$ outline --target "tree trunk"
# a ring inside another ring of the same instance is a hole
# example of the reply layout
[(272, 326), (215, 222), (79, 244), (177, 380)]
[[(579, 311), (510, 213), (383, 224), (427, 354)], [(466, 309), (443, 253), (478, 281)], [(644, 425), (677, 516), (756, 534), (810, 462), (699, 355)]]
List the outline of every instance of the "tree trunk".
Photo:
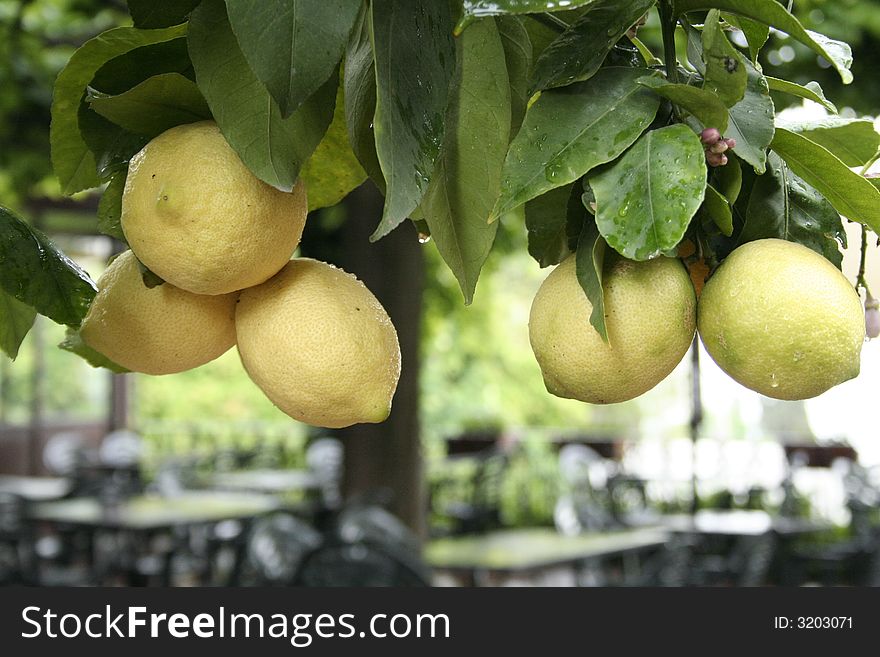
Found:
[(402, 372), (389, 419), (380, 424), (360, 424), (336, 432), (345, 445), (345, 469), (343, 491), (346, 497), (390, 493), (389, 508), (420, 536), (425, 534), (425, 503), (419, 425), (419, 355), (424, 267), (422, 250), (415, 227), (407, 221), (377, 243), (369, 243), (369, 237), (381, 217), (383, 200), (373, 184), (368, 182), (350, 194), (344, 202), (347, 217), (333, 244), (318, 250), (331, 252), (334, 263), (361, 279), (387, 310), (398, 333), (402, 358)]

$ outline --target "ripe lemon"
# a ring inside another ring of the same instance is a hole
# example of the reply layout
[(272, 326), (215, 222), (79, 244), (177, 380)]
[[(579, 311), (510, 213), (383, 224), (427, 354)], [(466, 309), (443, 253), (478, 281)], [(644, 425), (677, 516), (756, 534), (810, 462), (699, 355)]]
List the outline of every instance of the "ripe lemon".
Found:
[(547, 390), (555, 395), (598, 404), (622, 402), (638, 396), (651, 389), (672, 371), (687, 351), (694, 337), (696, 302), (693, 287), (687, 272), (679, 260), (663, 257), (640, 263), (609, 255), (603, 275), (605, 313), (609, 343), (605, 343), (589, 321), (592, 306), (577, 280), (575, 255), (569, 256), (545, 280), (533, 301), (529, 323), (530, 342), (542, 372)]
[(276, 406), (295, 419), (316, 426), (338, 428), (362, 422), (375, 423), (384, 421), (390, 413), (391, 401), (400, 375), (401, 361), (397, 333), (385, 310), (364, 284), (351, 275), (326, 263), (304, 258), (291, 260), (278, 274), (265, 283), (242, 291), (235, 317), (238, 347), (242, 362), (250, 377)]
[(114, 260), (97, 282), (98, 291), (81, 326), (81, 337), (86, 344), (118, 364), (130, 370), (155, 375), (180, 372), (205, 364), (226, 352), (235, 342), (234, 317), (236, 294), (208, 296), (192, 294), (166, 283), (150, 289), (144, 285), (136, 257), (131, 251), (126, 251)]
[(139, 259), (158, 276), (180, 288), (198, 294), (223, 294), (261, 283), (276, 273), (290, 258), (299, 243), (307, 213), (306, 192), (301, 182), (287, 194), (260, 181), (248, 170), (225, 140), (215, 122), (206, 121), (174, 127), (152, 140), (131, 160), (123, 194), (121, 222), (128, 243)]
[(786, 400), (797, 400), (813, 397), (842, 382), (857, 376), (860, 368), (860, 352), (865, 336), (864, 312), (858, 295), (844, 276), (822, 256), (802, 245), (777, 239), (763, 239), (744, 244), (731, 253), (705, 285), (698, 307), (699, 334), (708, 352), (723, 370), (742, 385), (770, 397)]

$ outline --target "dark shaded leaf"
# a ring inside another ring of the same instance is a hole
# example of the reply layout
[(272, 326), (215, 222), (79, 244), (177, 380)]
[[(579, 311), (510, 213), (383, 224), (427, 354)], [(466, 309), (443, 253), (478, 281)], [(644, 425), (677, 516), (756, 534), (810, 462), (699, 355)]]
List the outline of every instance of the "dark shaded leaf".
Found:
[(528, 233), (528, 251), (542, 268), (558, 264), (570, 253), (569, 244), (568, 223), (569, 202), (576, 184), (570, 184), (553, 189), (527, 202), (524, 207), (526, 225)]
[(746, 222), (739, 238), (740, 243), (766, 238), (777, 238), (800, 243), (823, 255), (840, 269), (842, 262), (842, 256), (839, 250), (840, 245), (845, 244), (846, 234), (839, 214), (825, 198), (791, 171), (778, 155), (771, 153), (768, 159), (768, 167), (766, 173), (757, 179), (748, 207)]
[(498, 16), (510, 14), (525, 14), (574, 10), (589, 4), (596, 0), (570, 0), (564, 4), (554, 0), (464, 0), (463, 5), (464, 14), (455, 29), (457, 35), (476, 19), (489, 16)]
[(0, 281), (0, 287), (8, 294), (58, 323), (76, 327), (81, 323), (96, 292), (96, 287), (86, 272), (54, 246), (42, 232), (30, 226), (6, 208), (0, 207)]
[(15, 360), (18, 354), (20, 346), (33, 324), (37, 313), (32, 307), (19, 301), (0, 287), (0, 348), (10, 359)]
[(739, 159), (734, 154), (730, 153), (728, 164), (724, 166), (715, 168), (713, 172), (713, 179), (715, 188), (726, 198), (731, 205), (735, 203), (738, 199), (742, 188), (743, 178), (743, 174)]
[(498, 224), (488, 224), (488, 218), (498, 194), (502, 169), (510, 132), (510, 89), (502, 41), (493, 19), (487, 19), (472, 26), (458, 40), (458, 69), (451, 88), (444, 143), (441, 156), (420, 209), (441, 255), (458, 280), (467, 305), (472, 301), (480, 271), (494, 241)]
[(590, 322), (607, 344), (608, 337), (605, 319), (603, 279), (603, 273), (606, 243), (600, 234), (594, 221), (585, 221), (576, 252), (576, 272), (578, 280), (592, 306)]
[(127, 0), (128, 8), (136, 28), (159, 28), (177, 25), (185, 21), (190, 12), (198, 5), (200, 0)]
[(838, 212), (853, 221), (862, 222), (876, 232), (880, 231), (880, 192), (865, 178), (849, 169), (844, 163), (823, 147), (798, 134), (782, 128), (777, 128), (771, 148), (783, 158), (792, 171), (826, 198)]
[(108, 95), (118, 95), (155, 76), (171, 73), (177, 73), (193, 81), (195, 80), (195, 74), (189, 56), (186, 36), (180, 36), (170, 40), (138, 47), (106, 61), (97, 71), (89, 85), (90, 90), (96, 90)]
[(579, 18), (542, 52), (535, 64), (531, 86), (532, 92), (569, 84), (574, 81), (587, 79), (596, 73), (608, 54), (617, 42), (646, 12), (656, 0), (593, 0)]
[(412, 2), (408, 0), (374, 0), (371, 4), (371, 19), (377, 86), (377, 98), (374, 127), (377, 154), (386, 182), (385, 205), (381, 222), (371, 237), (372, 242), (386, 235), (403, 221), (418, 206), (427, 190), (444, 139), (444, 121), (451, 79), (455, 69), (455, 44), (452, 37), (453, 19), (448, 2)]
[(121, 225), (121, 207), (127, 172), (123, 170), (118, 172), (111, 178), (100, 199), (97, 212), (98, 228), (101, 233), (112, 237), (124, 243), (126, 240)]
[(845, 84), (852, 82), (852, 75), (849, 69), (852, 63), (851, 50), (847, 44), (829, 39), (823, 35), (804, 29), (800, 22), (779, 3), (771, 0), (674, 0), (674, 9), (677, 16), (690, 11), (718, 9), (749, 18), (776, 28), (804, 44), (833, 64)]
[(287, 119), (282, 118), (279, 108), (250, 69), (238, 45), (228, 22), (223, 0), (204, 0), (191, 14), (188, 43), (199, 86), (223, 135), (247, 167), (261, 180), (284, 191), (292, 189), (301, 167), (318, 145), (332, 120), (337, 87), (337, 76), (332, 76), (300, 109)]
[(337, 69), (363, 0), (226, 0), (229, 21), (242, 51), (256, 77), (262, 82), (280, 109), (282, 118), (287, 118), (321, 87)]
[(653, 120), (660, 103), (658, 96), (636, 82), (646, 74), (646, 69), (604, 68), (588, 81), (545, 92), (528, 110), (522, 127), (510, 147), (504, 166), (501, 195), (492, 213), (493, 219), (554, 188), (571, 183), (595, 167), (615, 159), (634, 142)]
[(95, 74), (102, 65), (115, 57), (144, 45), (172, 40), (186, 34), (186, 25), (159, 30), (143, 30), (127, 27), (116, 28), (103, 33), (87, 42), (75, 52), (57, 77), (54, 88), (50, 137), (53, 167), (65, 194), (70, 194), (99, 185), (95, 157), (89, 149), (80, 131), (79, 120), (79, 109), (87, 87)]
[(731, 208), (729, 202), (720, 192), (710, 185), (707, 185), (703, 208), (708, 216), (721, 232), (725, 236), (730, 237), (733, 233), (733, 218)]
[(636, 260), (648, 260), (673, 248), (680, 242), (693, 216), (703, 202), (706, 184), (706, 167), (703, 146), (698, 136), (687, 126), (677, 124), (646, 133), (614, 164), (590, 179), (597, 203), (596, 223), (600, 232), (611, 247), (626, 257)]
[(118, 95), (112, 96), (101, 93), (90, 94), (87, 100), (92, 110), (131, 133), (142, 135), (152, 138), (175, 126), (199, 121), (211, 118), (210, 110), (200, 91), (194, 82), (178, 73), (166, 73), (149, 78), (131, 89)]
[(502, 16), (496, 20), (504, 49), (511, 96), (511, 139), (516, 135), (520, 128), (525, 114), (530, 96), (528, 87), (531, 74), (532, 58), (532, 45), (528, 33), (519, 17), (511, 16)]
[(745, 62), (748, 73), (748, 82), (744, 99), (729, 109), (729, 123), (725, 136), (735, 138), (737, 142), (736, 153), (741, 159), (751, 164), (757, 173), (764, 172), (766, 157), (766, 150), (773, 138), (775, 109), (769, 93), (769, 89), (765, 78), (751, 63)]

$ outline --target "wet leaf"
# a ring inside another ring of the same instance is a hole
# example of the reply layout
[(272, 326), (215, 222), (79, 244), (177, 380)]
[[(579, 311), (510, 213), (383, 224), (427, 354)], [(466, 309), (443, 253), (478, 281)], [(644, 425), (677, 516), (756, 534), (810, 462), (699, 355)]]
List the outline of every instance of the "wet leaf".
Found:
[(16, 359), (20, 346), (33, 324), (37, 313), (32, 307), (19, 301), (0, 287), (0, 349), (12, 360)]
[(570, 253), (568, 227), (569, 204), (576, 184), (573, 183), (551, 190), (525, 204), (525, 218), (528, 235), (528, 249), (530, 254), (542, 268), (558, 264)]
[(594, 2), (596, 0), (570, 0), (563, 4), (554, 0), (464, 0), (463, 5), (464, 14), (455, 29), (457, 35), (475, 20), (482, 17), (550, 12), (564, 10), (571, 10), (579, 8)]
[(725, 31), (721, 25), (720, 14), (717, 10), (709, 11), (702, 33), (703, 56), (705, 64), (704, 89), (714, 92), (726, 106), (732, 107), (742, 99), (746, 90), (748, 73), (745, 64), (745, 59), (727, 38)]
[(703, 147), (698, 136), (687, 126), (678, 124), (645, 133), (615, 164), (589, 179), (597, 201), (596, 221), (600, 232), (611, 247), (626, 257), (636, 260), (648, 260), (676, 246), (681, 240), (693, 216), (703, 202), (706, 184), (706, 167)]
[(777, 78), (765, 76), (770, 90), (781, 92), (815, 102), (821, 105), (836, 115), (838, 111), (836, 106), (826, 98), (820, 85), (816, 82), (812, 81), (803, 86), (789, 81)]
[(103, 234), (108, 235), (122, 242), (127, 244), (121, 225), (121, 213), (122, 197), (127, 176), (127, 171), (123, 170), (113, 175), (101, 196), (97, 211), (98, 229)]
[(733, 218), (731, 208), (727, 198), (710, 185), (707, 185), (703, 208), (710, 219), (716, 225), (723, 235), (730, 237), (733, 233)]
[(691, 114), (701, 123), (703, 128), (709, 128), (713, 127), (724, 133), (728, 125), (728, 109), (718, 96), (713, 91), (684, 84), (673, 84), (655, 76), (649, 76), (638, 79), (638, 82), (650, 88), (656, 93), (671, 101)]
[(607, 344), (608, 337), (605, 319), (603, 277), (606, 243), (600, 234), (594, 221), (585, 221), (576, 252), (576, 272), (578, 280), (592, 306), (590, 317), (590, 323)]
[(769, 38), (770, 31), (767, 25), (743, 16), (736, 16), (723, 11), (722, 18), (733, 26), (742, 31), (746, 39), (752, 63), (757, 63), (759, 53)]
[(850, 167), (862, 166), (875, 155), (880, 147), (880, 134), (876, 131), (873, 121), (864, 119), (845, 118), (837, 116), (830, 116), (819, 119), (801, 120), (791, 120), (777, 119), (777, 126), (797, 133), (824, 147)]
[(737, 142), (736, 153), (741, 159), (751, 164), (757, 173), (761, 173), (765, 170), (766, 150), (773, 138), (775, 109), (769, 93), (769, 88), (765, 78), (751, 63), (745, 62), (748, 73), (748, 83), (744, 98), (729, 110), (729, 122), (725, 137), (735, 138)]
[(521, 126), (530, 96), (528, 87), (531, 74), (532, 60), (532, 46), (528, 32), (525, 28), (521, 19), (515, 16), (502, 16), (495, 20), (502, 40), (507, 68), (507, 72), (510, 85), (511, 105), (511, 139), (515, 136)]

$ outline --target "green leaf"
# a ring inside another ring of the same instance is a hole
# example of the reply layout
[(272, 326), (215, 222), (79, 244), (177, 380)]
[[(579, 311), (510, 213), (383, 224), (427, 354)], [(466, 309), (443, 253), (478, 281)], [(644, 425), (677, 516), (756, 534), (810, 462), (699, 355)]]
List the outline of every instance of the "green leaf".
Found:
[(281, 110), (281, 117), (287, 118), (321, 87), (337, 69), (349, 35), (361, 8), (362, 0), (226, 0), (229, 20), (242, 52), (255, 75), (264, 85)]
[(177, 25), (185, 21), (190, 12), (198, 5), (200, 0), (127, 0), (129, 12), (132, 17), (135, 27), (142, 28), (159, 28)]
[(703, 208), (711, 220), (716, 225), (723, 235), (730, 237), (733, 233), (734, 228), (731, 208), (727, 198), (723, 195), (711, 185), (707, 185)]
[(118, 95), (108, 95), (98, 92), (90, 94), (87, 100), (92, 110), (131, 133), (142, 135), (152, 138), (172, 127), (183, 124), (195, 122), (211, 118), (210, 110), (200, 91), (194, 82), (178, 73), (167, 73), (151, 77), (133, 88)]
[(771, 153), (768, 159), (768, 168), (766, 173), (757, 179), (751, 195), (747, 211), (747, 219), (739, 238), (740, 243), (766, 238), (777, 238), (800, 243), (823, 255), (840, 269), (842, 262), (842, 256), (839, 250), (840, 245), (846, 243), (846, 234), (839, 214), (825, 198), (796, 175), (791, 170), (777, 154)]
[(347, 48), (344, 67), (344, 90), (346, 121), (351, 147), (361, 165), (383, 194), (385, 190), (385, 182), (376, 151), (376, 145), (373, 124), (376, 105), (376, 81), (372, 47), (370, 40), (368, 21), (364, 12), (352, 35)]
[(532, 91), (567, 85), (574, 81), (587, 79), (598, 71), (603, 61), (617, 42), (654, 4), (656, 0), (595, 0), (586, 6), (584, 13), (543, 51), (536, 62), (531, 85)]
[(338, 79), (334, 75), (291, 117), (284, 120), (278, 107), (248, 66), (228, 22), (223, 0), (204, 0), (191, 14), (188, 43), (199, 86), (224, 136), (243, 162), (259, 179), (284, 191), (291, 190), (302, 166), (320, 142), (332, 119)]
[(324, 137), (302, 169), (300, 176), (306, 186), (309, 211), (335, 205), (367, 179), (366, 174), (352, 151), (345, 120), (345, 107), (343, 86), (339, 85), (333, 120)]
[(880, 193), (868, 180), (852, 171), (840, 160), (825, 148), (801, 135), (782, 128), (778, 128), (770, 147), (781, 156), (794, 173), (815, 189), (829, 201), (839, 213), (851, 220), (865, 224), (876, 232), (880, 231)]
[(726, 198), (730, 205), (735, 204), (740, 194), (743, 184), (743, 174), (739, 160), (733, 153), (729, 153), (728, 165), (714, 168), (713, 175), (714, 187)]
[(170, 73), (178, 73), (191, 80), (195, 81), (195, 76), (187, 48), (187, 37), (183, 35), (170, 40), (138, 47), (106, 61), (97, 71), (89, 84), (89, 91), (95, 90), (108, 95), (118, 95), (154, 76)]
[(86, 272), (54, 246), (42, 232), (30, 226), (6, 208), (0, 207), (0, 261), (3, 265), (0, 271), (0, 288), (13, 297), (60, 324), (79, 326), (96, 292), (96, 287)]
[(471, 303), (481, 268), (493, 244), (498, 225), (487, 221), (500, 187), (501, 170), (506, 152), (510, 131), (510, 89), (502, 41), (494, 21), (490, 19), (475, 24), (458, 39), (458, 68), (451, 88), (449, 108), (446, 118), (446, 134), (441, 156), (424, 199), (420, 207), (439, 252), (458, 280), (467, 304)]
[(830, 62), (835, 67), (844, 83), (849, 84), (852, 80), (852, 75), (849, 69), (852, 63), (851, 49), (845, 44), (804, 29), (800, 22), (780, 4), (773, 0), (674, 0), (674, 11), (677, 16), (692, 11), (718, 9), (749, 18), (776, 28), (807, 46)]
[(528, 233), (528, 252), (542, 268), (558, 264), (570, 254), (568, 226), (569, 222), (570, 201), (575, 190), (575, 182), (553, 189), (527, 202), (524, 207), (526, 225)]
[(873, 121), (869, 120), (828, 116), (820, 119), (798, 120), (777, 119), (777, 126), (797, 133), (824, 147), (850, 167), (862, 166), (875, 155), (880, 147), (880, 134), (876, 131)]
[(656, 114), (660, 101), (656, 95), (637, 82), (647, 73), (646, 69), (604, 68), (588, 81), (544, 92), (528, 110), (522, 127), (511, 145), (504, 165), (501, 194), (492, 213), (494, 219), (553, 188), (572, 182), (597, 166), (613, 160), (629, 147), (650, 124)]
[(728, 127), (728, 109), (718, 96), (712, 91), (697, 87), (684, 84), (674, 84), (655, 76), (639, 78), (638, 83), (650, 88), (656, 93), (671, 101), (691, 114), (706, 128), (714, 127), (723, 133)]
[(16, 359), (20, 346), (33, 324), (37, 313), (32, 307), (19, 301), (4, 290), (0, 288), (0, 349), (12, 360)]
[(456, 34), (459, 34), (476, 19), (489, 16), (498, 16), (510, 14), (523, 14), (538, 13), (578, 9), (595, 1), (596, 0), (570, 0), (564, 3), (556, 0), (464, 0), (463, 5), (464, 14), (455, 29)]
[(836, 106), (826, 98), (823, 91), (817, 82), (812, 81), (803, 86), (789, 81), (773, 77), (766, 76), (767, 83), (771, 91), (776, 91), (785, 93), (812, 101), (821, 105), (836, 115), (838, 111)]
[(735, 138), (737, 142), (736, 153), (741, 159), (752, 165), (756, 172), (761, 173), (765, 170), (766, 150), (773, 138), (775, 109), (769, 93), (769, 89), (765, 78), (754, 66), (747, 62), (748, 82), (744, 99), (729, 109), (729, 124), (725, 136)]
[(531, 74), (532, 58), (532, 46), (528, 32), (524, 26), (521, 18), (514, 16), (502, 16), (496, 20), (504, 51), (510, 88), (511, 100), (511, 129), (510, 140), (514, 137), (520, 129), (527, 107), (530, 96), (528, 87)]
[(89, 346), (83, 341), (79, 331), (72, 328), (68, 328), (64, 339), (58, 346), (62, 349), (78, 355), (95, 368), (100, 367), (105, 368), (115, 373), (127, 373), (129, 370), (115, 363), (105, 356)]
[(88, 41), (73, 54), (56, 79), (52, 101), (50, 136), (52, 164), (65, 194), (72, 194), (98, 185), (95, 157), (90, 151), (80, 132), (79, 121), (79, 108), (87, 86), (100, 67), (109, 60), (141, 46), (168, 41), (186, 34), (186, 24), (165, 29), (153, 30), (144, 30), (128, 27), (112, 29)]
[(746, 39), (752, 63), (757, 63), (760, 51), (766, 43), (769, 38), (770, 30), (767, 25), (746, 17), (732, 15), (723, 11), (722, 15), (723, 19), (738, 29), (742, 31)]
[(606, 243), (602, 238), (594, 221), (586, 221), (579, 239), (576, 254), (576, 274), (580, 285), (592, 306), (590, 317), (590, 322), (606, 343), (608, 343), (608, 337), (605, 319), (603, 277)]
[(721, 25), (720, 14), (717, 10), (711, 10), (708, 15), (702, 33), (703, 56), (705, 64), (704, 88), (715, 93), (727, 107), (732, 107), (742, 99), (746, 90), (748, 73), (745, 64), (745, 59), (728, 40), (725, 32)]
[(453, 19), (448, 2), (412, 2), (408, 0), (374, 0), (371, 4), (370, 26), (372, 31), (377, 84), (377, 99), (374, 127), (377, 153), (386, 182), (385, 204), (381, 221), (370, 241), (375, 241), (386, 235), (398, 225), (417, 207), (427, 190), (444, 137), (444, 119), (452, 76), (455, 70), (455, 44), (452, 37)]
[(117, 171), (126, 170), (131, 158), (145, 146), (149, 139), (141, 135), (135, 135), (112, 123), (91, 110), (86, 103), (80, 105), (79, 123), (82, 136), (95, 159), (98, 180), (102, 183), (107, 182)]
[(691, 219), (703, 202), (706, 185), (706, 167), (703, 146), (698, 136), (687, 126), (678, 124), (645, 133), (616, 163), (590, 179), (597, 203), (596, 221), (600, 232), (611, 247), (626, 257), (636, 260), (648, 260), (676, 246), (682, 239)]
[(122, 197), (128, 172), (123, 170), (118, 172), (111, 178), (100, 199), (97, 210), (98, 228), (101, 233), (112, 237), (127, 244), (121, 225), (121, 213)]

